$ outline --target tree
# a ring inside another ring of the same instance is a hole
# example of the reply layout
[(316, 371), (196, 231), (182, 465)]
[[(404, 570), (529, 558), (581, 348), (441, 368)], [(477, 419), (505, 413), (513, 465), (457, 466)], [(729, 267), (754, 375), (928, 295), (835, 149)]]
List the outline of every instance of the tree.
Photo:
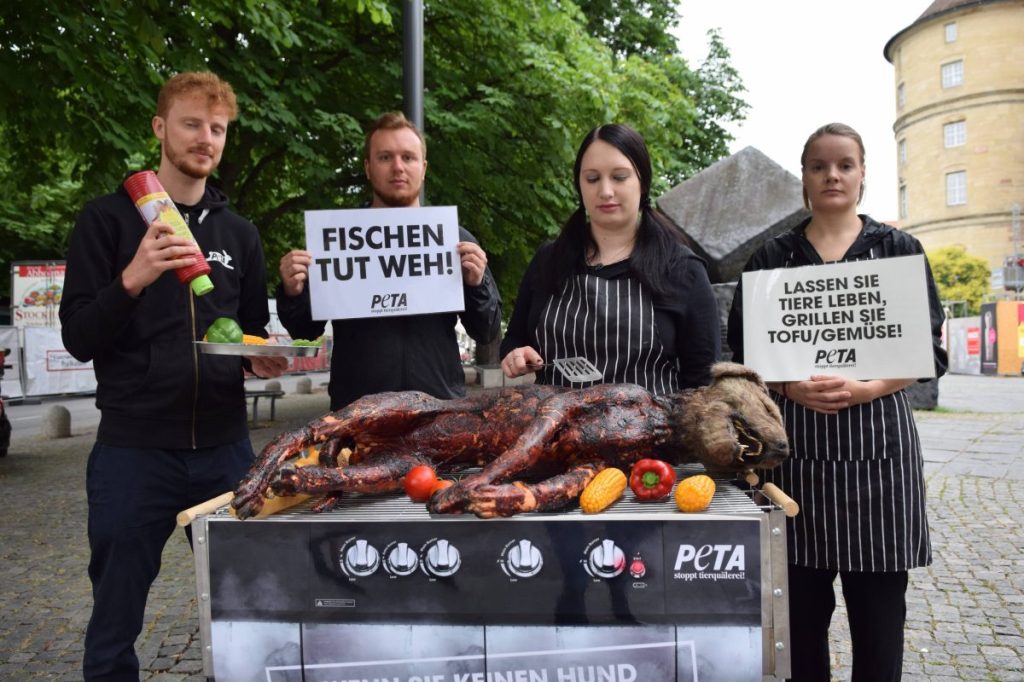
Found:
[(984, 295), (989, 291), (991, 273), (986, 260), (980, 257), (969, 255), (963, 246), (951, 246), (934, 250), (927, 255), (940, 296), (943, 301), (966, 301), (969, 315), (978, 315)]
[[(88, 198), (111, 191), (131, 170), (156, 164), (159, 152), (148, 126), (159, 84), (178, 70), (212, 69), (234, 85), (242, 115), (230, 130), (228, 146), (215, 180), (237, 209), (260, 228), (272, 278), (282, 252), (303, 244), (303, 210), (358, 206), (366, 197), (361, 157), (363, 127), (380, 112), (401, 108), (401, 31), (394, 20), (403, 6), (398, 0), (268, 0), (241, 4), (226, 0), (143, 0), (139, 2), (51, 0), (47, 3), (4, 3), (0, 11), (0, 232), (8, 237), (0, 251), (12, 258), (33, 249), (42, 257), (58, 257), (78, 211)], [(669, 29), (675, 17), (674, 1), (553, 3), (540, 0), (449, 0), (425, 5), (425, 113), (429, 168), (426, 192), (429, 203), (458, 206), (460, 219), (485, 245), (508, 310), (526, 263), (540, 242), (555, 234), (576, 203), (570, 172), (577, 142), (595, 124), (616, 120), (633, 125), (647, 137), (657, 169), (659, 193), (727, 153), (723, 124), (743, 116), (742, 88), (722, 43), (696, 71), (675, 53)]]

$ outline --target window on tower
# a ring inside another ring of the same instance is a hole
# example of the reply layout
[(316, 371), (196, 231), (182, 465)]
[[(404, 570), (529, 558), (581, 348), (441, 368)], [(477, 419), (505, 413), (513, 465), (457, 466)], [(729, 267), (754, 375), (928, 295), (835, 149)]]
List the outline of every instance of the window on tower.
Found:
[(949, 88), (961, 85), (964, 79), (964, 72), (963, 59), (941, 65), (941, 83), (943, 88)]
[(950, 43), (955, 42), (957, 38), (957, 25), (955, 22), (951, 22), (944, 25), (945, 42)]
[(966, 171), (957, 171), (946, 174), (946, 202), (947, 206), (963, 205), (967, 203), (967, 186)]
[(944, 124), (943, 129), (944, 144), (945, 148), (950, 148), (966, 145), (966, 121), (955, 122)]

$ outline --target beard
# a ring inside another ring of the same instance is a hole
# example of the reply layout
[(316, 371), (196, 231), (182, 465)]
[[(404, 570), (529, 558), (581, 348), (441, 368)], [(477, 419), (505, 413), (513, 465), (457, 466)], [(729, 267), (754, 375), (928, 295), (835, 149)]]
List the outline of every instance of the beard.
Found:
[(420, 192), (411, 190), (399, 191), (383, 191), (373, 187), (373, 194), (381, 203), (388, 207), (397, 208), (402, 208), (411, 206), (418, 198)]
[(217, 167), (218, 161), (211, 156), (212, 163), (209, 165), (200, 165), (191, 160), (189, 156), (189, 152), (194, 151), (200, 151), (206, 153), (210, 153), (210, 149), (206, 147), (194, 147), (185, 151), (184, 153), (180, 152), (172, 145), (165, 145), (165, 153), (169, 161), (178, 171), (191, 178), (199, 180), (207, 178)]

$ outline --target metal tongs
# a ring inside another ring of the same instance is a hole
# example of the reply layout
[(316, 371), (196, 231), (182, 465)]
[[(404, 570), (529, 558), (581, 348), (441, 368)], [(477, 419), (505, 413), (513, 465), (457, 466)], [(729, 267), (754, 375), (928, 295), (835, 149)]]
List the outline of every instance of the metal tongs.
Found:
[(553, 366), (566, 379), (572, 383), (581, 383), (599, 381), (605, 376), (591, 361), (584, 357), (579, 356), (566, 358), (558, 358), (548, 363), (538, 364), (529, 364), (528, 369), (535, 370)]

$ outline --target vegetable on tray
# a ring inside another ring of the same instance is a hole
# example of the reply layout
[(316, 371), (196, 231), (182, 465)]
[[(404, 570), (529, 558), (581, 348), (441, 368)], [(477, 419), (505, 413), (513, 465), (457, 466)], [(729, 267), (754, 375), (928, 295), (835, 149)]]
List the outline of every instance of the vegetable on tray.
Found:
[(707, 475), (702, 474), (684, 478), (676, 488), (674, 497), (678, 508), (682, 511), (688, 513), (694, 513), (706, 510), (711, 502), (716, 490), (715, 482)]
[(674, 468), (668, 463), (662, 460), (650, 458), (637, 460), (632, 466), (629, 481), (629, 486), (638, 500), (643, 501), (651, 501), (664, 499), (671, 492), (676, 480), (676, 474)]
[(242, 343), (244, 335), (242, 330), (237, 321), (231, 318), (225, 317), (221, 317), (214, 320), (207, 329), (204, 340), (213, 343)]
[(596, 513), (604, 510), (621, 497), (627, 484), (626, 476), (619, 468), (609, 467), (601, 471), (588, 483), (580, 497), (580, 508), (585, 513)]

